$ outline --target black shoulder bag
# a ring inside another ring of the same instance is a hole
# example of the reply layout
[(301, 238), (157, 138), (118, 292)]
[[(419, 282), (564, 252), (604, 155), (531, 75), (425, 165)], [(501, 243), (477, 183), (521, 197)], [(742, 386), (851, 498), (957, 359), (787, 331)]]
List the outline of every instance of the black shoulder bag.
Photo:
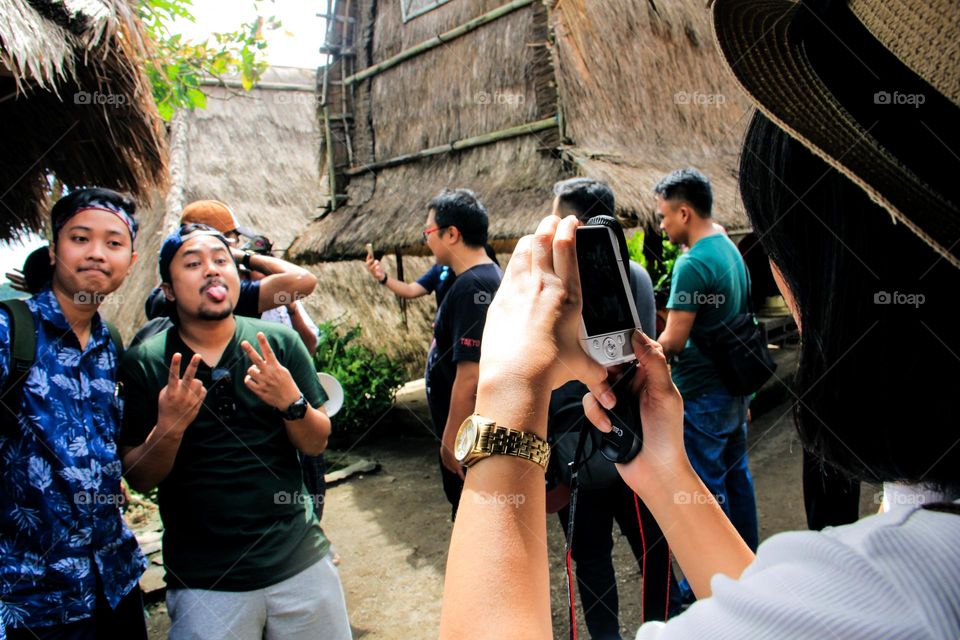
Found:
[(769, 353), (765, 331), (757, 319), (752, 298), (750, 273), (745, 269), (747, 284), (747, 312), (738, 314), (730, 321), (724, 323), (709, 336), (698, 335), (691, 331), (691, 339), (700, 351), (709, 358), (715, 366), (724, 385), (731, 394), (737, 396), (745, 396), (757, 392), (774, 373), (777, 366)]

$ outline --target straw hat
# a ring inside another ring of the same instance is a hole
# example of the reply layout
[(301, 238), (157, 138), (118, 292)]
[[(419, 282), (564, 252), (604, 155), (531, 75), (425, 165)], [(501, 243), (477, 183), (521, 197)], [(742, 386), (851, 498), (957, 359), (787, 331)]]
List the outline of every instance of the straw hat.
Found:
[(715, 0), (713, 11), (715, 38), (728, 69), (763, 114), (866, 191), (869, 196), (954, 265), (960, 267), (960, 175), (960, 66), (960, 3), (955, 0), (852, 0), (839, 2), (775, 0)]

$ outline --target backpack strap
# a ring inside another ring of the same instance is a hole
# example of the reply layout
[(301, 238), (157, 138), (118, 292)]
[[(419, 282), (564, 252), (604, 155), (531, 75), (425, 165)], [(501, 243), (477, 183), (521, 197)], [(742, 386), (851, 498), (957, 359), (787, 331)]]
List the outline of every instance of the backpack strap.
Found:
[[(0, 307), (6, 311), (9, 317), (10, 351), (10, 363), (8, 375), (3, 385), (0, 398), (3, 402), (4, 412), (8, 416), (12, 415), (15, 421), (18, 419), (16, 413), (20, 391), (35, 360), (36, 348), (36, 335), (34, 318), (29, 308), (23, 300), (15, 299), (0, 301)], [(14, 405), (12, 409), (10, 402)]]
[(105, 324), (109, 332), (111, 340), (113, 343), (117, 353), (118, 362), (125, 352), (121, 335), (117, 327), (112, 323), (104, 321)]

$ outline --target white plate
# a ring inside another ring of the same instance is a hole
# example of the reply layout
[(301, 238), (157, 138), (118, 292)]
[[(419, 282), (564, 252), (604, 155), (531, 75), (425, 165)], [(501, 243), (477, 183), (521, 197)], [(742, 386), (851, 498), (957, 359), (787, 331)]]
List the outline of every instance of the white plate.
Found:
[(342, 387), (338, 381), (330, 374), (319, 372), (318, 377), (321, 385), (328, 397), (327, 402), (323, 404), (328, 416), (332, 417), (342, 408), (344, 400), (344, 392)]

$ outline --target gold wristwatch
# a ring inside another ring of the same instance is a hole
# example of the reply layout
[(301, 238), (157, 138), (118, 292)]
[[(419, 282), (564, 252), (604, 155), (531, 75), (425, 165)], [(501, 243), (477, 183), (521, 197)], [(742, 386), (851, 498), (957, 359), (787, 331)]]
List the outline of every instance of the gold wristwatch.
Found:
[(462, 424), (458, 432), (455, 445), (455, 455), (458, 461), (468, 467), (480, 460), (495, 454), (510, 455), (530, 460), (545, 469), (549, 460), (550, 450), (548, 443), (533, 433), (521, 431), (497, 425), (494, 421), (475, 414), (468, 417)]

